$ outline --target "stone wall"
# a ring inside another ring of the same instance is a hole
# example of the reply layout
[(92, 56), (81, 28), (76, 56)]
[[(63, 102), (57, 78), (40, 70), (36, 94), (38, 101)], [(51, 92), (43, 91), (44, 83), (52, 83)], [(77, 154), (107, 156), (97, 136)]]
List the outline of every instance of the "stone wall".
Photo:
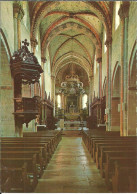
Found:
[(13, 111), (14, 113), (14, 90), (13, 79), (11, 76), (9, 59), (8, 54), (6, 51), (5, 45), (4, 44), (2, 40), (1, 39), (0, 56), (1, 61), (0, 64), (0, 136), (15, 136), (15, 125)]

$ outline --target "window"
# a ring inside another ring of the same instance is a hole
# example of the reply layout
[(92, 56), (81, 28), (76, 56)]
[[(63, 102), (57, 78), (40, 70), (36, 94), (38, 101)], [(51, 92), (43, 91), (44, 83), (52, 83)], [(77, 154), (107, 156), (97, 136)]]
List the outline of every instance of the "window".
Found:
[(38, 45), (36, 45), (36, 51), (40, 50), (39, 49), (39, 34), (37, 32), (37, 36), (36, 40), (38, 41)]
[(94, 76), (96, 73), (96, 62), (97, 64), (96, 60), (96, 56), (95, 54), (94, 63)]
[(117, 29), (120, 23), (120, 18), (118, 14), (118, 13), (120, 6), (120, 1), (116, 1), (116, 2), (115, 6), (116, 4), (115, 11), (115, 31)]
[(57, 102), (58, 108), (61, 108), (61, 96), (59, 95), (57, 95)]
[(104, 54), (107, 50), (107, 46), (105, 45), (106, 41), (106, 32), (104, 32)]
[(28, 28), (28, 21), (29, 20), (28, 16), (29, 18), (28, 13), (28, 2), (22, 1), (22, 5), (24, 12), (23, 22), (26, 28)]
[(83, 110), (85, 108), (87, 108), (87, 94), (84, 94), (83, 97), (82, 102), (82, 106)]

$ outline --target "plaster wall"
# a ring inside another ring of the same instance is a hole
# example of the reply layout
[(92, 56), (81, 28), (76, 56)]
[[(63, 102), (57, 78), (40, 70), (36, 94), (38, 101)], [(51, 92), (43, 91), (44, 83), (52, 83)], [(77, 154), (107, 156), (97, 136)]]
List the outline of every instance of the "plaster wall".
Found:
[(14, 23), (13, 18), (13, 1), (0, 1), (0, 29), (1, 27), (6, 37), (11, 53), (15, 52), (14, 51), (14, 25), (13, 21)]
[(7, 53), (3, 43), (1, 39), (0, 52), (0, 60), (1, 58), (0, 65), (0, 136), (15, 136), (15, 124), (13, 112), (14, 112), (14, 86), (13, 79), (11, 76), (10, 65), (8, 55), (8, 53)]
[(128, 29), (128, 62), (129, 62), (131, 55), (132, 50), (135, 42), (137, 39), (137, 2), (135, 2), (131, 1), (130, 3), (129, 14)]

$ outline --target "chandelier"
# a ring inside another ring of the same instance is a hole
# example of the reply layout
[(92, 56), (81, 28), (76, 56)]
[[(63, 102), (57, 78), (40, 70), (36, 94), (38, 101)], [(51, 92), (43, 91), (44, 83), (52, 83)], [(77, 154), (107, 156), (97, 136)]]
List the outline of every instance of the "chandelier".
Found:
[(71, 74), (66, 76), (65, 78), (65, 82), (62, 82), (61, 85), (61, 89), (59, 91), (60, 93), (64, 93), (64, 95), (75, 95), (84, 94), (85, 92), (83, 88), (83, 84), (80, 80), (78, 75), (76, 75), (72, 70)]

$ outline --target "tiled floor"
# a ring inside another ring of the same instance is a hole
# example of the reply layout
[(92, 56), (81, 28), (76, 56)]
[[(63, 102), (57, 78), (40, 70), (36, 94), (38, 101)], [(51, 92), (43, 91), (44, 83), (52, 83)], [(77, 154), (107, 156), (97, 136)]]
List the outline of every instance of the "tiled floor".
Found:
[(44, 172), (44, 173), (37, 186), (35, 192), (44, 193), (101, 193), (108, 192), (106, 188), (104, 180), (100, 177), (99, 171), (96, 167), (95, 163), (92, 160), (83, 142), (82, 141), (81, 137), (63, 137), (62, 140), (58, 146), (47, 168)]

